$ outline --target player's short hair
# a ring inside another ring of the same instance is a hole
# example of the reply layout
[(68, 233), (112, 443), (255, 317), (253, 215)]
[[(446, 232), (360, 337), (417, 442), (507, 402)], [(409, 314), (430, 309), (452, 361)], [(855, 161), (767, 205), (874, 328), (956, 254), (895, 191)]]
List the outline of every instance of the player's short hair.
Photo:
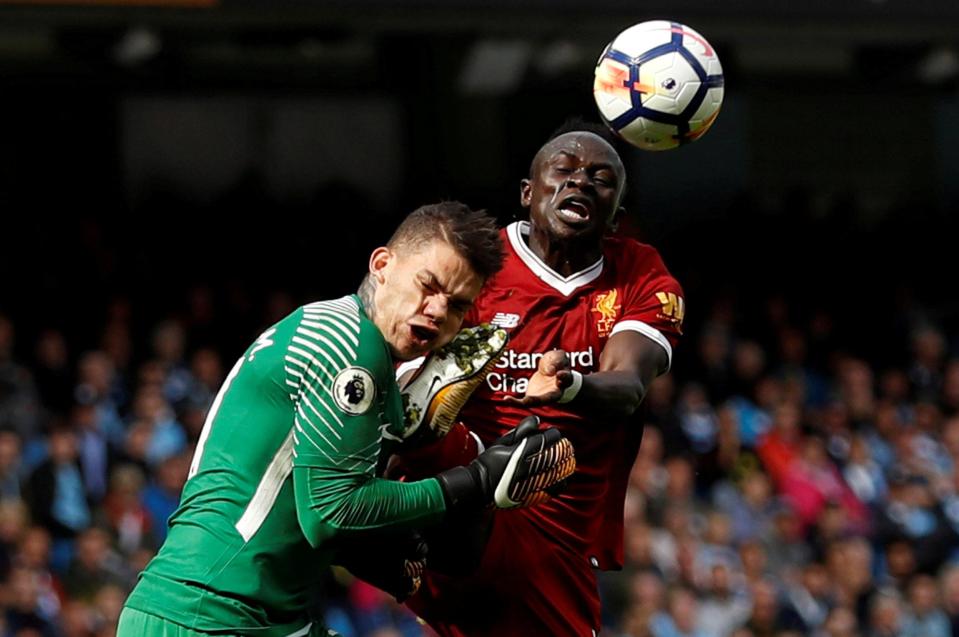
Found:
[(483, 210), (473, 210), (463, 203), (456, 201), (445, 201), (421, 206), (406, 217), (388, 241), (387, 246), (392, 249), (417, 249), (437, 239), (443, 240), (463, 256), (478, 275), (486, 279), (498, 272), (502, 266), (505, 252), (495, 220)]
[(536, 153), (530, 165), (530, 175), (532, 175), (537, 159), (544, 148), (554, 140), (563, 135), (571, 133), (590, 133), (599, 137), (608, 143), (622, 160), (623, 152), (626, 148), (622, 140), (617, 136), (606, 126), (600, 123), (575, 116), (567, 119), (556, 129), (552, 132)]
[(594, 134), (608, 142), (618, 153), (622, 150), (622, 140), (617, 136), (606, 126), (598, 122), (587, 120), (579, 116), (575, 116), (567, 119), (556, 129), (551, 134), (547, 140), (546, 144), (564, 134), (576, 132), (586, 132)]

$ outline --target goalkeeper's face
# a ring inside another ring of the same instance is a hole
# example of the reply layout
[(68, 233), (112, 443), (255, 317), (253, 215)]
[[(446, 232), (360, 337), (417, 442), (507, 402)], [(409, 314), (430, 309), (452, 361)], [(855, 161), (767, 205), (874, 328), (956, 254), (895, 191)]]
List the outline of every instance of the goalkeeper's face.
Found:
[(445, 241), (437, 239), (420, 246), (393, 249), (382, 246), (372, 253), (370, 263), (370, 273), (375, 281), (373, 321), (384, 335), (395, 359), (409, 360), (423, 355), (448, 343), (459, 330), (466, 313), (479, 293), (484, 281), (470, 266), (467, 260)]

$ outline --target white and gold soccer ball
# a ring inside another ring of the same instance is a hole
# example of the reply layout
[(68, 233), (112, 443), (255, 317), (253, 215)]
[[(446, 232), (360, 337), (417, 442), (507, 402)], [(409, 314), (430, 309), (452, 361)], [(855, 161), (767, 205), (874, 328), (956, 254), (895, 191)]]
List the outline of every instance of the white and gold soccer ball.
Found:
[(601, 117), (612, 130), (629, 143), (646, 150), (664, 150), (695, 141), (708, 130), (718, 115), (724, 94), (724, 78), (721, 65), (714, 49), (704, 37), (689, 27), (677, 22), (658, 20), (639, 23), (625, 30), (607, 45), (596, 65), (594, 77), (594, 97)]

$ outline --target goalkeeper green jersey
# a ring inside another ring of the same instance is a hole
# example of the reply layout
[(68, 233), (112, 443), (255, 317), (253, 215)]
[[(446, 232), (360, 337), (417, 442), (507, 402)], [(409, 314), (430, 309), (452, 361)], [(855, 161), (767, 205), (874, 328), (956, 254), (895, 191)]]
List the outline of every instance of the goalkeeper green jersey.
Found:
[(142, 574), (126, 606), (202, 631), (274, 637), (309, 634), (307, 610), (340, 535), (355, 532), (415, 528), (437, 522), (446, 510), (442, 490), (435, 478), (406, 484), (375, 477), (382, 447), (400, 439), (403, 423), (401, 403), (390, 352), (384, 337), (364, 312), (356, 295), (305, 305), (263, 333), (234, 365), (213, 403), (203, 428), (177, 511), (169, 519), (169, 537)]

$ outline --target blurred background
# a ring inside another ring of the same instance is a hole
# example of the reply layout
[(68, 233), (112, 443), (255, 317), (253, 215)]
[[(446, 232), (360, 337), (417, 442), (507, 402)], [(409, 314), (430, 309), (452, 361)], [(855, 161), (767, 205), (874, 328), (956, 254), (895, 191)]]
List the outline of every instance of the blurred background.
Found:
[[(596, 119), (591, 93), (592, 67), (607, 41), (632, 23), (665, 17), (692, 25), (716, 46), (726, 74), (726, 98), (716, 125), (699, 143), (662, 154), (625, 150), (630, 189), (622, 232), (656, 245), (687, 293), (686, 334), (670, 376), (657, 381), (636, 424), (647, 428), (627, 499), (627, 569), (603, 577), (606, 634), (623, 636), (950, 635), (959, 612), (959, 359), (959, 301), (952, 280), (959, 211), (959, 4), (950, 0), (658, 1), (423, 1), (106, 0), (26, 3), (0, 0), (0, 488), (0, 635), (109, 636), (131, 582), (163, 539), (206, 410), (229, 365), (260, 330), (304, 302), (354, 291), (369, 255), (404, 215), (420, 204), (448, 197), (489, 209), (505, 225), (519, 214), (518, 187), (538, 146), (570, 115)], [(346, 637), (425, 634), (412, 618), (376, 591), (339, 574), (330, 577), (327, 618)]]

